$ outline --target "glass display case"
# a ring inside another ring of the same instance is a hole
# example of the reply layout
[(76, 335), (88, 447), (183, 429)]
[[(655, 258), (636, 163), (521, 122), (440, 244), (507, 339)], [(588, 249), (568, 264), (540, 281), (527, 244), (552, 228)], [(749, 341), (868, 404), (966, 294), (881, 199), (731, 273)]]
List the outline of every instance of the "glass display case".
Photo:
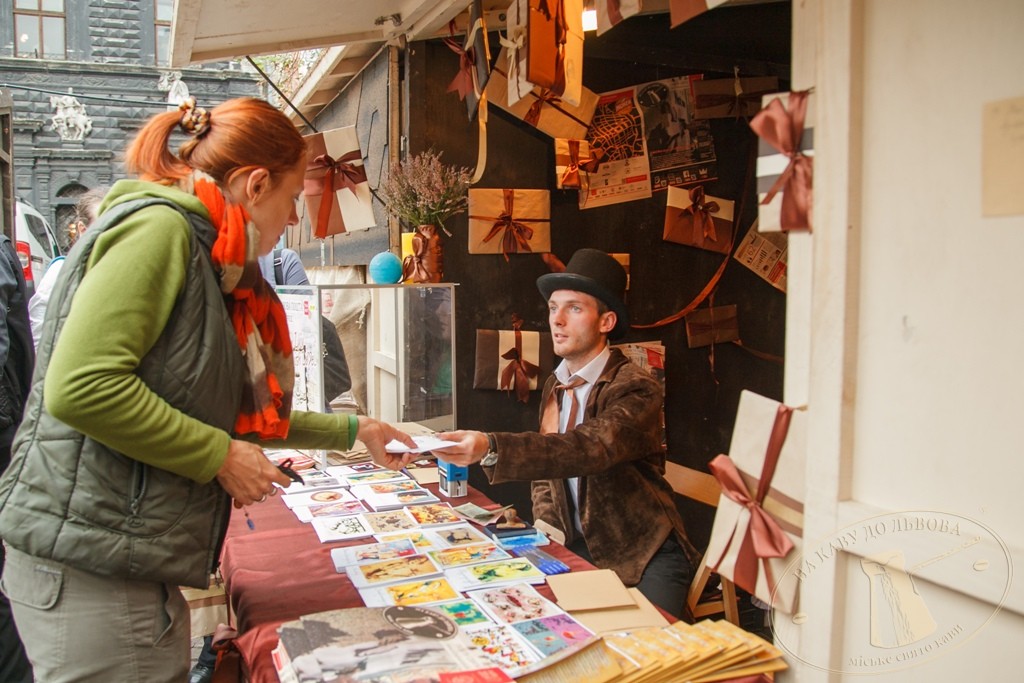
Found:
[[(324, 315), (338, 330), (351, 376), (351, 390), (327, 400), (333, 411), (364, 414), (389, 422), (417, 422), (437, 431), (454, 429), (456, 424), (454, 331), (455, 309), (455, 285), (451, 283), (390, 285), (346, 284), (279, 288), (291, 321), (293, 315)], [(316, 403), (314, 384), (323, 385), (322, 368), (302, 367), (303, 361), (315, 363), (317, 359), (304, 352), (316, 344), (317, 325), (306, 323), (293, 326), (305, 330), (309, 338), (292, 341), (296, 352), (296, 395), (303, 386), (303, 396)], [(305, 297), (305, 303), (288, 300), (293, 295)]]

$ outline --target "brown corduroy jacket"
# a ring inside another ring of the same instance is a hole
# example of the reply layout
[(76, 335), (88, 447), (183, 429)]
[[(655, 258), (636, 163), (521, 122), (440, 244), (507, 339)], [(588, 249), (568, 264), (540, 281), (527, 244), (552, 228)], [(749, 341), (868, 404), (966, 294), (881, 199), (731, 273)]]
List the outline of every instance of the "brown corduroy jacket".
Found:
[[(682, 520), (674, 504), (672, 489), (664, 477), (666, 459), (661, 446), (660, 414), (663, 401), (661, 387), (647, 371), (628, 361), (621, 352), (613, 348), (607, 365), (589, 395), (582, 424), (566, 434), (514, 433), (495, 433), (498, 461), (494, 466), (483, 468), (491, 482), (532, 481), (533, 516), (563, 531), (568, 545), (577, 534), (570, 516), (570, 503), (565, 478), (579, 477), (580, 518), (587, 545), (597, 566), (614, 570), (626, 585), (637, 585), (650, 558), (673, 532), (695, 566), (700, 557), (687, 538)], [(541, 406), (553, 389), (555, 378), (551, 375), (544, 386)]]

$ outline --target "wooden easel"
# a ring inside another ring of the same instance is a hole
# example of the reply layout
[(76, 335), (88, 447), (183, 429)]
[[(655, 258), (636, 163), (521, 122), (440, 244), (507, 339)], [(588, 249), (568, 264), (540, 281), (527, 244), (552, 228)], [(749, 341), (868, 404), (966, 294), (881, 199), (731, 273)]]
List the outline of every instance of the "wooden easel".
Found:
[[(720, 595), (700, 601), (709, 580), (713, 572), (703, 557), (697, 568), (689, 590), (687, 601), (689, 608), (695, 619), (722, 613), (728, 621), (738, 626), (739, 620), (735, 587), (731, 580), (719, 576), (722, 589)], [(721, 494), (720, 485), (713, 475), (673, 463), (669, 461), (666, 465), (666, 478), (672, 486), (673, 490), (678, 494), (716, 508)]]

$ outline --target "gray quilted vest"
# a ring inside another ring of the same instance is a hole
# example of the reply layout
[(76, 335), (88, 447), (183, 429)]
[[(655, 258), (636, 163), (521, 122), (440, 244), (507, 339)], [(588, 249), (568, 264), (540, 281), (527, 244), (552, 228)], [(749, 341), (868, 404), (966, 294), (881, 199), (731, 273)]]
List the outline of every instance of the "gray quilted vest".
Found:
[(47, 413), (43, 399), (44, 380), (52, 349), (60, 333), (98, 235), (138, 209), (160, 203), (185, 215), (191, 226), (190, 260), (184, 286), (165, 329), (135, 371), (145, 384), (174, 407), (191, 416), (231, 433), (238, 412), (244, 366), (209, 256), (216, 230), (204, 219), (167, 200), (153, 197), (128, 201), (106, 211), (75, 246), (60, 273), (45, 318), (32, 387), (13, 448), (12, 463), (0, 482), (0, 537), (20, 551), (105, 576), (205, 587), (217, 560), (230, 512), (230, 499), (216, 480), (204, 485), (132, 459), (68, 427)]

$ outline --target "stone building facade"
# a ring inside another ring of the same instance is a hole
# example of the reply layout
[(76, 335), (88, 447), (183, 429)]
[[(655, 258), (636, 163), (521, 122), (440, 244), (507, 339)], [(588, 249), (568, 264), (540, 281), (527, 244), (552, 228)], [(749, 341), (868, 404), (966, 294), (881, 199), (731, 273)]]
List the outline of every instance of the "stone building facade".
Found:
[(236, 96), (263, 96), (266, 88), (260, 76), (239, 62), (208, 64), (178, 71), (166, 67), (172, 0), (0, 0), (0, 83), (7, 87), (14, 99), (13, 138), (15, 195), (45, 215), (62, 241), (78, 194), (95, 187), (108, 185), (126, 176), (122, 160), (124, 149), (147, 118), (191, 94), (206, 108)]

